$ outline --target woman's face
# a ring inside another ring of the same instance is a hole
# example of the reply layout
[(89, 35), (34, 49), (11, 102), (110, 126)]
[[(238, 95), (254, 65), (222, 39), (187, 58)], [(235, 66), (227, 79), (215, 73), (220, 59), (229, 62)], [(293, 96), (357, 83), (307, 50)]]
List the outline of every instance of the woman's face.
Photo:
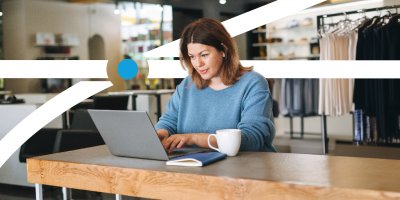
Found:
[(188, 54), (192, 65), (204, 80), (211, 80), (212, 78), (219, 77), (220, 69), (223, 61), (224, 53), (218, 50), (212, 46), (205, 45), (198, 43), (189, 43), (187, 46), (188, 50)]

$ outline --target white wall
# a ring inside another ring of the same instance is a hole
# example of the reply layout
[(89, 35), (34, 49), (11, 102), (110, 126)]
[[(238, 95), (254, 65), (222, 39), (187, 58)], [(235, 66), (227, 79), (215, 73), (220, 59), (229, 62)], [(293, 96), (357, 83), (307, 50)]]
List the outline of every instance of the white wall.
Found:
[[(33, 186), (33, 184), (28, 183), (27, 180), (26, 163), (20, 163), (19, 158), (20, 149), (18, 147), (18, 150), (12, 154), (12, 155), (4, 164), (0, 169), (0, 183), (9, 184), (19, 185), (24, 186)], [(28, 105), (23, 104), (19, 105), (0, 105), (0, 118), (8, 120), (0, 120), (0, 140), (15, 126), (22, 120), (36, 109), (38, 107), (35, 105)]]
[[(101, 35), (105, 41), (106, 57), (109, 61), (108, 65), (110, 78), (116, 86), (114, 89), (122, 89), (123, 85), (123, 81), (117, 77), (116, 67), (121, 58), (120, 20), (119, 16), (113, 14), (114, 4), (80, 4), (57, 1), (35, 0), (8, 0), (3, 2), (3, 15), (4, 23), (3, 27), (4, 33), (4, 51), (5, 59), (35, 59), (40, 56), (43, 48), (35, 46), (35, 32), (69, 33), (77, 35), (80, 41), (80, 45), (72, 48), (72, 55), (77, 55), (83, 60), (88, 59), (88, 39), (95, 34)], [(35, 92), (40, 92), (40, 84), (38, 79), (6, 79), (6, 89), (11, 90), (16, 93)]]

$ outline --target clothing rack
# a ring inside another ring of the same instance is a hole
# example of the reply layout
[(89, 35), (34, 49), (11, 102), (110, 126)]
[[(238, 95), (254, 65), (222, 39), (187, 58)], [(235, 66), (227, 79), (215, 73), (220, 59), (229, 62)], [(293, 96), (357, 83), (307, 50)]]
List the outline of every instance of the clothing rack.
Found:
[(317, 16), (317, 30), (318, 30), (325, 25), (330, 25), (326, 23), (325, 24), (325, 19), (337, 16), (346, 16), (347, 18), (347, 15), (360, 14), (370, 12), (376, 12), (394, 9), (396, 9), (396, 13), (400, 7), (400, 5), (394, 5), (392, 6), (388, 6), (373, 8), (356, 10), (352, 11), (337, 13), (330, 14)]
[[(332, 23), (327, 23), (327, 19), (330, 18), (339, 16), (343, 16), (345, 19), (343, 20), (349, 20), (348, 16), (351, 15), (357, 15), (364, 14), (366, 17), (366, 13), (377, 12), (377, 16), (379, 13), (379, 17), (383, 17), (383, 12), (381, 11), (391, 11), (396, 10), (393, 12), (389, 12), (389, 14), (399, 14), (400, 9), (400, 5), (391, 5), (393, 6), (374, 7), (376, 8), (361, 9), (350, 11), (336, 13), (317, 16), (317, 30), (321, 30), (325, 25), (333, 25), (338, 23), (336, 23), (330, 22)], [(321, 122), (322, 130), (323, 144), (325, 148), (325, 152), (329, 152), (327, 150), (327, 142), (326, 119), (326, 115), (323, 114), (321, 117), (322, 118)], [(354, 131), (354, 126), (353, 128), (353, 133)], [(354, 117), (353, 120), (354, 122)]]

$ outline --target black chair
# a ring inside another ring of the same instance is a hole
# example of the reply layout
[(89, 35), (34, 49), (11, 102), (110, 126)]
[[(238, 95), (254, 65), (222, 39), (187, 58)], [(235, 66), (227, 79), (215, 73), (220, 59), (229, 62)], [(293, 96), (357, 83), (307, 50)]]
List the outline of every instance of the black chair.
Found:
[[(272, 107), (273, 117), (275, 117), (275, 118), (279, 116), (279, 105), (277, 101), (273, 99), (273, 105)], [(273, 91), (275, 80), (270, 78), (266, 78), (267, 81), (269, 86), (270, 92), (272, 95), (273, 93)]]
[(100, 95), (98, 96), (94, 96), (93, 100), (94, 102), (94, 109), (116, 110), (127, 110), (129, 96), (127, 95)]
[(42, 129), (40, 130), (29, 139), (21, 146), (19, 156), (19, 161), (23, 163), (25, 163), (27, 158), (33, 157), (36, 156), (44, 155), (53, 153), (54, 146), (56, 137), (56, 133), (61, 129), (49, 129), (45, 128), (47, 129)]
[(53, 152), (61, 152), (74, 150), (78, 149), (91, 147), (105, 144), (102, 138), (98, 132), (90, 130), (75, 130), (71, 129), (69, 130), (61, 130), (57, 132)]
[(69, 129), (59, 130), (56, 134), (55, 138), (55, 142), (53, 152), (60, 152), (73, 150), (101, 145), (105, 144), (97, 129), (88, 112), (86, 109), (78, 109), (73, 112), (72, 122)]

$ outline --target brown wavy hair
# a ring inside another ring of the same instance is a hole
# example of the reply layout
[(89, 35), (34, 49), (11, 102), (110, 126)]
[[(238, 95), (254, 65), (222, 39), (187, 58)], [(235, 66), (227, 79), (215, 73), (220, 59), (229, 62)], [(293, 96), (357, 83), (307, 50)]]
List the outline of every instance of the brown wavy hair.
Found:
[(181, 65), (189, 71), (193, 81), (199, 89), (207, 87), (211, 81), (207, 80), (203, 80), (198, 72), (196, 71), (191, 63), (187, 46), (191, 43), (197, 43), (214, 47), (219, 51), (224, 52), (226, 56), (223, 61), (220, 71), (220, 77), (222, 82), (226, 85), (231, 85), (235, 83), (245, 71), (251, 71), (253, 68), (246, 68), (241, 65), (236, 44), (222, 24), (217, 20), (205, 18), (201, 18), (193, 22), (186, 26), (181, 35), (180, 46), (180, 59)]

